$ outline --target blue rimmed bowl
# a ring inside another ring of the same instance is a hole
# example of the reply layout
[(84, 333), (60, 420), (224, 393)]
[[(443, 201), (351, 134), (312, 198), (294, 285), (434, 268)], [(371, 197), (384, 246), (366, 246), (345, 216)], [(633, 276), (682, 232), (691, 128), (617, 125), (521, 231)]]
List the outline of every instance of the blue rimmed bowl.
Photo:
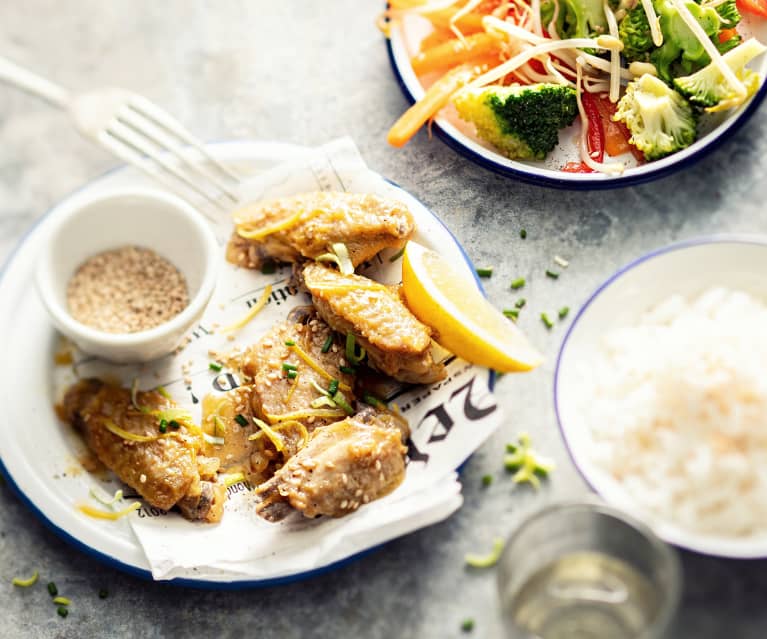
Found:
[(715, 286), (743, 291), (762, 301), (767, 299), (767, 236), (712, 236), (693, 239), (653, 251), (621, 268), (596, 289), (576, 315), (562, 343), (556, 364), (554, 384), (554, 404), (559, 427), (572, 461), (588, 484), (608, 503), (651, 525), (662, 539), (675, 545), (709, 555), (736, 558), (767, 558), (767, 533), (746, 537), (709, 535), (690, 530), (650, 512), (619, 482), (594, 460), (593, 449), (596, 443), (591, 427), (582, 411), (583, 402), (588, 400), (590, 363), (600, 348), (605, 334), (611, 330), (635, 324), (636, 318), (676, 293), (691, 298)]

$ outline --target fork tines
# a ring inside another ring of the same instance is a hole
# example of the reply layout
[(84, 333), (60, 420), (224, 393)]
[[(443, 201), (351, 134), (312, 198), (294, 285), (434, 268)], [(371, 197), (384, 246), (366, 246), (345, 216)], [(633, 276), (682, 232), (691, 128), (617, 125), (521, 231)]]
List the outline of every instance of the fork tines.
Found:
[(136, 166), (184, 198), (189, 199), (190, 191), (203, 198), (220, 212), (229, 212), (238, 200), (236, 187), (239, 182), (238, 176), (212, 156), (198, 140), (169, 114), (142, 96), (130, 93), (115, 115), (98, 136), (101, 143), (125, 161)]

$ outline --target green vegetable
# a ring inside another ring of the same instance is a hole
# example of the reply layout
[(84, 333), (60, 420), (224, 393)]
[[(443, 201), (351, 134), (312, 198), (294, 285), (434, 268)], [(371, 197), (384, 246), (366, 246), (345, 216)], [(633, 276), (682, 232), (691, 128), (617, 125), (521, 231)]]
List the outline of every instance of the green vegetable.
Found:
[(57, 613), (60, 617), (65, 618), (68, 616), (69, 612), (68, 608), (65, 606), (59, 606), (57, 609)]
[(282, 370), (285, 371), (295, 371), (297, 370), (297, 366), (293, 364), (286, 363), (282, 363)]
[(352, 366), (356, 366), (364, 359), (366, 354), (365, 349), (357, 345), (355, 336), (351, 333), (346, 336), (345, 354), (347, 359)]
[(720, 18), (722, 29), (730, 29), (736, 27), (740, 22), (742, 17), (736, 5), (736, 0), (726, 0), (720, 4), (714, 6)]
[(352, 415), (356, 412), (347, 401), (345, 397), (341, 392), (337, 392), (333, 397), (332, 400), (337, 406), (345, 411), (348, 415)]
[(161, 421), (159, 425), (159, 432), (163, 434), (167, 432), (168, 426), (168, 422), (165, 420), (161, 420)]
[(223, 368), (223, 367), (220, 363), (214, 362), (210, 362), (209, 365), (209, 369), (216, 372), (220, 372)]
[(566, 318), (569, 313), (569, 307), (562, 307), (558, 312), (558, 316), (560, 320)]
[(724, 54), (722, 59), (725, 63), (745, 85), (747, 92), (746, 97), (739, 97), (726, 80), (717, 66), (712, 63), (693, 74), (685, 77), (679, 77), (674, 80), (674, 85), (679, 92), (690, 100), (693, 104), (715, 110), (737, 106), (756, 91), (759, 85), (759, 77), (757, 73), (745, 67), (752, 59), (764, 52), (767, 48), (755, 39), (750, 39)]
[(39, 576), (39, 572), (36, 570), (31, 577), (27, 578), (22, 578), (16, 577), (12, 579), (12, 585), (19, 587), (30, 587), (35, 584), (38, 580)]
[[(608, 28), (606, 18), (601, 0), (559, 0), (560, 7), (556, 25), (560, 38), (573, 38), (594, 37), (608, 33)], [(541, 8), (542, 24), (547, 27), (553, 16), (553, 6), (548, 6), (555, 4), (550, 0), (543, 2)]]
[(58, 591), (57, 587), (54, 582), (48, 582), (47, 587), (48, 591), (51, 597), (54, 597), (58, 595)]
[(503, 315), (515, 321), (518, 319), (519, 314), (519, 310), (517, 309), (505, 309), (502, 311)]
[(553, 462), (544, 458), (532, 449), (530, 436), (524, 432), (519, 435), (517, 444), (507, 444), (507, 454), (504, 459), (504, 465), (507, 471), (514, 472), (512, 479), (515, 483), (529, 482), (537, 489), (541, 483), (539, 477), (546, 477), (554, 468)]
[(246, 417), (241, 414), (237, 414), (234, 419), (241, 427), (245, 427), (249, 425), (249, 423)]
[(461, 624), (461, 630), (464, 632), (470, 632), (473, 630), (475, 623), (473, 619), (470, 618), (464, 619)]
[(515, 306), (516, 308), (521, 309), (525, 306), (526, 302), (526, 298), (521, 298), (515, 302)]
[(546, 273), (546, 276), (553, 279), (557, 279), (559, 277), (559, 273), (551, 270), (546, 270), (545, 275)]
[(295, 341), (293, 340), (287, 340), (283, 343), (288, 347), (295, 346)]
[(557, 145), (559, 129), (571, 125), (578, 113), (575, 88), (552, 84), (536, 84), (532, 85), (491, 86), (464, 89), (455, 96), (453, 101), (461, 118), (475, 125), (478, 136), (494, 145), (500, 151), (511, 159), (543, 159)]
[(287, 378), (290, 379), (294, 379), (296, 378), (298, 374), (296, 370), (291, 370), (287, 371)]
[(378, 398), (366, 391), (363, 395), (362, 401), (367, 404), (376, 408), (386, 408), (386, 404)]
[(61, 596), (58, 596), (53, 599), (53, 603), (56, 604), (60, 605), (67, 606), (71, 604), (71, 600), (65, 597)]
[(545, 312), (542, 312), (540, 315), (541, 321), (543, 322), (547, 329), (550, 329), (555, 325)]
[(636, 61), (648, 61), (650, 52), (655, 48), (645, 10), (639, 2), (636, 7), (627, 12), (619, 24), (619, 38), (624, 46), (622, 53), (629, 62)]
[(352, 368), (347, 366), (339, 366), (339, 371), (343, 373), (351, 375), (355, 375), (356, 371)]
[(493, 476), (489, 474), (487, 474), (482, 477), (482, 485), (486, 487), (493, 483)]
[(632, 135), (631, 141), (645, 156), (648, 161), (658, 159), (687, 147), (695, 141), (697, 133), (697, 116), (689, 102), (681, 95), (652, 75), (646, 74), (628, 84), (625, 94), (618, 103), (614, 119), (625, 123)]
[(489, 554), (482, 555), (471, 553), (465, 555), (465, 561), (467, 565), (477, 568), (486, 568), (491, 567), (497, 563), (502, 553), (504, 546), (504, 541), (500, 537), (493, 540), (493, 547)]
[(527, 232), (524, 228), (520, 230), (520, 238), (522, 239), (526, 239), (527, 235)]
[(329, 384), (328, 393), (329, 396), (332, 397), (336, 395), (338, 391), (339, 385), (339, 380), (337, 379), (332, 379)]
[(525, 286), (525, 278), (517, 278), (511, 282), (511, 288), (515, 290), (517, 290)]
[(179, 429), (180, 428), (180, 424), (179, 422), (175, 420), (171, 420), (168, 424), (171, 428), (175, 429)]
[(476, 271), (477, 275), (480, 277), (488, 278), (492, 276), (493, 271), (493, 267), (488, 267), (486, 268), (477, 268)]
[(323, 353), (327, 353), (330, 349), (332, 345), (333, 341), (333, 339), (332, 335), (329, 335), (326, 339), (322, 347), (321, 352)]

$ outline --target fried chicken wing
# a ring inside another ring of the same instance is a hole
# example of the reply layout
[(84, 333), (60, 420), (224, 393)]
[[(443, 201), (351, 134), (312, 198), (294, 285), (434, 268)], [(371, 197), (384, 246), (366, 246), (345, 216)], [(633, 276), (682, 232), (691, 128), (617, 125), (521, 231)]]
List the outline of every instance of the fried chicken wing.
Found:
[[(352, 402), (354, 377), (339, 368), (345, 364), (344, 349), (337, 341), (337, 337), (326, 323), (313, 312), (302, 318), (302, 322), (287, 321), (276, 325), (256, 344), (247, 350), (241, 359), (241, 370), (250, 388), (253, 413), (258, 417), (270, 423), (285, 419), (286, 415), (300, 414), (311, 408), (311, 404), (320, 397), (317, 386), (327, 389), (332, 378), (338, 380), (339, 388), (348, 402)], [(325, 418), (310, 415), (294, 417), (310, 431), (319, 426), (336, 421), (345, 415), (342, 409), (336, 408), (336, 415)], [(294, 370), (296, 374), (291, 380), (290, 370)], [(332, 406), (324, 406), (323, 410), (332, 410)], [(327, 352), (322, 352), (329, 339)]]
[(347, 248), (351, 261), (355, 267), (388, 247), (399, 247), (412, 235), (414, 228), (413, 216), (405, 205), (396, 201), (369, 194), (355, 194), (340, 192), (314, 192), (257, 203), (234, 214), (235, 230), (227, 248), (227, 259), (232, 263), (249, 268), (260, 268), (265, 260), (271, 259), (283, 262), (295, 262), (303, 258), (313, 259), (330, 251), (332, 243), (343, 243)]
[[(225, 487), (216, 483), (215, 478), (218, 462), (197, 456), (200, 444), (199, 436), (191, 431), (183, 422), (167, 436), (160, 436), (157, 417), (151, 411), (164, 411), (175, 407), (171, 401), (154, 391), (137, 393), (137, 403), (145, 410), (139, 410), (133, 405), (130, 390), (95, 379), (87, 379), (76, 383), (66, 391), (62, 406), (65, 419), (81, 433), (86, 443), (102, 463), (153, 506), (165, 510), (178, 505), (187, 518), (209, 521), (220, 521), (225, 497)], [(119, 435), (115, 431), (126, 433), (140, 439), (136, 440)]]
[(400, 485), (405, 475), (405, 455), (407, 450), (402, 441), (410, 433), (405, 421), (392, 415), (368, 410), (338, 422), (315, 430), (307, 445), (293, 457), (267, 482), (258, 487), (256, 491), (261, 500), (257, 507), (258, 515), (270, 521), (277, 521), (287, 516), (293, 508), (308, 517), (322, 516), (339, 517), (349, 514), (365, 504), (388, 494)]
[(357, 342), (366, 350), (369, 364), (376, 369), (400, 381), (411, 383), (431, 383), (445, 378), (447, 372), (442, 364), (434, 362), (431, 352), (431, 330), (414, 317), (405, 305), (396, 288), (385, 286), (359, 275), (342, 275), (336, 270), (319, 263), (309, 263), (303, 269), (301, 276), (303, 285), (312, 296), (313, 302), (319, 314), (332, 328), (341, 333), (354, 335)]

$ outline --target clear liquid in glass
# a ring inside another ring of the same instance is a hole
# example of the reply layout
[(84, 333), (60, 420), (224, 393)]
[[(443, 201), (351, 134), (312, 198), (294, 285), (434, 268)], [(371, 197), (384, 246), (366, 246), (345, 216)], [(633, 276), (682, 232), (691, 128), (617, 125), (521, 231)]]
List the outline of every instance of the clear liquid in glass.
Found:
[(505, 594), (504, 607), (516, 626), (538, 639), (632, 639), (639, 636), (651, 624), (657, 614), (659, 602), (649, 580), (628, 563), (602, 553), (589, 551), (568, 554), (536, 571), (516, 592)]

